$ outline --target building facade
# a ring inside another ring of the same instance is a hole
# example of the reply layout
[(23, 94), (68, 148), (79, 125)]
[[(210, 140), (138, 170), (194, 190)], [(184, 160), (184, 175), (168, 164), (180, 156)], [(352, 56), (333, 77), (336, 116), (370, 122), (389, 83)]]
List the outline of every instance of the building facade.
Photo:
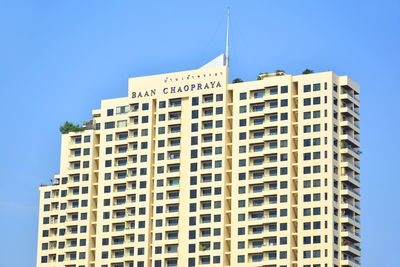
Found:
[(142, 77), (129, 78), (128, 97), (103, 100), (100, 109), (93, 111), (93, 121), (86, 130), (62, 135), (60, 173), (55, 176), (52, 185), (40, 187), (40, 203), (37, 266), (95, 267), (223, 266), (325, 267), (360, 266), (360, 199), (359, 86), (348, 77), (328, 72), (292, 76), (284, 73), (261, 75), (257, 81), (228, 84), (228, 66), (211, 64), (196, 70)]

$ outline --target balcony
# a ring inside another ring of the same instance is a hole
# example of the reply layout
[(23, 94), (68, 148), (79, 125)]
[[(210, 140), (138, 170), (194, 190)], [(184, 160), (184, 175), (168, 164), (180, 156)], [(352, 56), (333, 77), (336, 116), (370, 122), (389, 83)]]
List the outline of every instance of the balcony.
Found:
[(176, 140), (170, 140), (170, 146), (180, 146), (180, 140), (178, 139)]
[(360, 207), (358, 205), (354, 204), (353, 204), (350, 202), (346, 202), (342, 201), (341, 204), (342, 204), (341, 208), (344, 209), (349, 209), (358, 214), (360, 213)]
[(361, 256), (361, 248), (355, 245), (348, 241), (344, 241), (344, 243), (342, 245), (342, 250), (343, 252), (347, 252), (355, 256)]
[(350, 183), (356, 187), (360, 187), (360, 179), (350, 174), (345, 174), (341, 175), (340, 179), (341, 181), (345, 181)]
[(208, 242), (202, 242), (204, 243), (200, 243), (199, 250), (202, 251), (209, 251), (211, 246), (210, 247), (210, 243)]
[(263, 112), (265, 107), (264, 104), (259, 104), (257, 105), (252, 105), (250, 108), (250, 112), (254, 113), (255, 112)]
[(340, 153), (345, 154), (346, 154), (359, 160), (360, 158), (361, 151), (357, 148), (354, 148), (346, 143), (344, 144), (342, 144), (341, 148)]
[(342, 229), (342, 237), (344, 237), (348, 239), (350, 239), (354, 242), (359, 243), (361, 241), (361, 237), (359, 233), (353, 232), (352, 230), (346, 229)]
[(181, 131), (181, 127), (179, 126), (171, 126), (169, 132), (169, 133), (173, 134), (176, 133), (180, 133)]
[(360, 128), (359, 123), (356, 122), (354, 123), (351, 121), (345, 119), (340, 122), (340, 126), (344, 127), (349, 128), (357, 132), (358, 133), (360, 132)]
[(356, 225), (359, 227), (360, 227), (360, 221), (354, 217), (352, 216), (346, 215), (342, 215), (341, 218), (341, 222), (343, 223), (347, 223), (351, 224)]
[(265, 120), (263, 119), (265, 118), (257, 118), (253, 120), (252, 123), (253, 126), (259, 125), (263, 125)]
[(341, 260), (341, 266), (346, 267), (348, 266), (355, 267), (361, 266), (361, 263), (357, 260), (351, 257), (347, 256)]
[(173, 178), (175, 179), (170, 179), (166, 182), (168, 182), (168, 186), (179, 186), (179, 178)]
[(265, 91), (261, 90), (263, 91), (256, 91), (252, 93), (253, 97), (253, 99), (259, 99), (264, 97), (265, 95)]
[(350, 196), (355, 199), (360, 200), (360, 193), (351, 188), (347, 186), (343, 186), (345, 187), (342, 187), (342, 195), (346, 195)]
[(341, 140), (346, 140), (347, 144), (350, 144), (348, 143), (355, 145), (357, 147), (361, 146), (360, 145), (360, 141), (358, 137), (350, 135), (351, 134), (344, 134), (340, 135), (340, 137)]
[(172, 160), (175, 159), (180, 159), (180, 152), (170, 152), (168, 155), (168, 159)]
[(208, 96), (204, 96), (203, 99), (202, 103), (213, 103), (213, 96), (211, 95), (206, 95)]
[(355, 104), (358, 106), (360, 106), (360, 101), (358, 97), (349, 93), (346, 91), (345, 91), (340, 94), (340, 98), (345, 101), (354, 103)]
[(181, 118), (181, 114), (180, 112), (176, 112), (174, 113), (170, 113), (169, 116), (169, 120), (180, 120)]
[(342, 106), (340, 109), (340, 111), (342, 114), (346, 114), (357, 118), (359, 119), (360, 118), (360, 114), (359, 111), (350, 106), (351, 107), (347, 106), (342, 107), (344, 106)]
[(342, 159), (341, 162), (341, 167), (347, 167), (354, 171), (356, 171), (358, 174), (360, 171), (360, 167), (359, 163), (354, 163), (345, 159)]
[(169, 102), (169, 107), (180, 107), (181, 105), (181, 100), (179, 99), (171, 99)]

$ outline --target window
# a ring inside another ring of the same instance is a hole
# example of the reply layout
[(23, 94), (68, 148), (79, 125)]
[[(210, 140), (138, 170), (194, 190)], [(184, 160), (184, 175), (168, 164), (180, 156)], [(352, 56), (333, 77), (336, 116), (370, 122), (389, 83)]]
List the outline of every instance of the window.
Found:
[(106, 122), (105, 125), (105, 129), (110, 129), (115, 128), (115, 122)]
[(306, 188), (310, 188), (311, 186), (311, 181), (309, 180), (305, 180), (303, 183), (303, 187)]
[(107, 112), (107, 116), (113, 116), (113, 109), (108, 109)]
[(304, 85), (304, 92), (311, 92), (311, 85)]
[(191, 131), (193, 132), (197, 132), (198, 130), (198, 123), (192, 123), (191, 127)]
[(303, 101), (303, 105), (306, 106), (307, 106), (311, 105), (311, 98), (305, 98)]
[(311, 153), (304, 153), (303, 155), (303, 159), (306, 160), (311, 160)]
[(313, 215), (320, 215), (321, 213), (321, 208), (319, 207), (315, 208), (313, 208)]
[(243, 227), (239, 227), (238, 230), (238, 235), (245, 235), (245, 228)]
[(311, 216), (311, 208), (306, 208), (304, 209), (303, 210), (303, 216)]
[(283, 217), (287, 216), (287, 209), (280, 209), (280, 216)]
[(126, 127), (127, 125), (127, 120), (119, 120), (121, 121), (117, 121), (117, 125), (118, 129), (120, 127)]
[(169, 99), (169, 103), (170, 107), (177, 107), (181, 106), (181, 99), (171, 99), (170, 101)]
[(314, 124), (313, 127), (313, 132), (320, 132), (320, 124)]
[(209, 95), (204, 95), (203, 98), (203, 103), (212, 103), (213, 101), (213, 95), (211, 94)]
[(280, 142), (280, 146), (281, 148), (289, 146), (288, 145), (288, 141), (286, 140), (281, 140)]
[(240, 159), (238, 164), (240, 168), (241, 167), (247, 166), (246, 165), (246, 160), (244, 159)]
[(320, 138), (314, 138), (313, 141), (313, 145), (315, 146), (320, 145), (321, 141), (320, 143)]
[(165, 108), (166, 106), (166, 101), (160, 101), (159, 104), (159, 108)]
[(84, 156), (85, 155), (89, 155), (90, 153), (90, 149), (89, 148), (85, 148), (83, 151)]
[(304, 147), (306, 147), (311, 146), (311, 139), (304, 139)]
[(265, 93), (264, 89), (263, 91), (260, 91), (254, 92), (253, 96), (255, 99), (262, 98), (264, 97)]
[(196, 136), (192, 137), (191, 138), (191, 145), (197, 145), (198, 143), (198, 137)]
[(320, 258), (321, 255), (320, 250), (313, 250), (313, 257), (316, 258)]
[(311, 251), (307, 250), (305, 251), (303, 251), (303, 258), (311, 258)]
[(245, 256), (243, 255), (239, 255), (237, 259), (238, 263), (244, 263), (245, 261)]
[(281, 94), (286, 93), (288, 93), (288, 86), (281, 86)]
[(90, 136), (84, 136), (84, 142), (86, 143), (90, 142)]
[(240, 100), (244, 100), (247, 99), (247, 93), (245, 92), (241, 93), (240, 94)]

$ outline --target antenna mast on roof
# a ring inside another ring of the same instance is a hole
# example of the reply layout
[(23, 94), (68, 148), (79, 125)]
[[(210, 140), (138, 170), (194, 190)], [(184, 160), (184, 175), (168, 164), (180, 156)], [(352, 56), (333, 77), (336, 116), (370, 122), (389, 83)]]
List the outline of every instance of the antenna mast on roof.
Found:
[(228, 66), (229, 68), (229, 22), (230, 12), (230, 8), (228, 7), (227, 21), (226, 36), (226, 44), (225, 61), (225, 66)]

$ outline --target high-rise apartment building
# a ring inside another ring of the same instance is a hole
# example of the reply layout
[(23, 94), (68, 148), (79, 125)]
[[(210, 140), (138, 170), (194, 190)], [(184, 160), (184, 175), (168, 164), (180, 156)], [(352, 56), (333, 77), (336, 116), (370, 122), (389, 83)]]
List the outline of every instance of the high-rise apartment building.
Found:
[(257, 81), (228, 84), (228, 67), (221, 64), (223, 56), (197, 70), (133, 78), (129, 78), (129, 92), (127, 97), (102, 101), (100, 109), (93, 111), (93, 117), (86, 130), (62, 135), (60, 173), (55, 176), (52, 185), (40, 187), (40, 210), (37, 265), (43, 267), (63, 266), (68, 267), (244, 266), (305, 267), (327, 267), (360, 266), (360, 217), (359, 86), (348, 77), (328, 72), (299, 75), (290, 75), (283, 73), (261, 75)]

